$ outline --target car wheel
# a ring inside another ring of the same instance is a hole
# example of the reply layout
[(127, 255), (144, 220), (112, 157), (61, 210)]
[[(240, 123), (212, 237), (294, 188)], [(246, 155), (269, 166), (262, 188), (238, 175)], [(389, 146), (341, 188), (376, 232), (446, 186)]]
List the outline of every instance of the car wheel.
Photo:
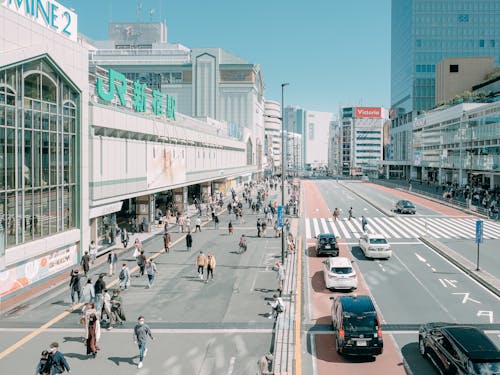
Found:
[(419, 337), (419, 351), (422, 356), (425, 356), (427, 352), (426, 349), (424, 341), (422, 337)]

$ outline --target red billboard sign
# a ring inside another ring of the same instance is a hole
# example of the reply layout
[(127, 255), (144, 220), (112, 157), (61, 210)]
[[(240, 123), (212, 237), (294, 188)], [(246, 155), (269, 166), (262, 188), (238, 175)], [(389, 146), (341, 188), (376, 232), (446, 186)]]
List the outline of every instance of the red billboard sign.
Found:
[(381, 108), (379, 107), (356, 107), (355, 117), (358, 118), (381, 118), (382, 113), (381, 112)]

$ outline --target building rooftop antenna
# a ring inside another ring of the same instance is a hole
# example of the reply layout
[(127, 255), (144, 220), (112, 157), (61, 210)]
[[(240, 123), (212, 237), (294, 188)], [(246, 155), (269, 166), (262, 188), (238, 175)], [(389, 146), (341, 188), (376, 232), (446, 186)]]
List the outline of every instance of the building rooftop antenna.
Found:
[(140, 22), (141, 22), (142, 5), (142, 3), (138, 3), (137, 8), (137, 21)]

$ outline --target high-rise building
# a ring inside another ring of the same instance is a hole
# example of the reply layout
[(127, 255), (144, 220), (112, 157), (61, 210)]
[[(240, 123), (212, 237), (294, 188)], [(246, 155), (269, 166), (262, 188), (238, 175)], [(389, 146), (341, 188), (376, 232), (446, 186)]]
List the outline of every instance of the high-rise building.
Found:
[[(300, 170), (311, 170), (328, 168), (328, 143), (330, 124), (333, 119), (333, 114), (329, 112), (310, 111), (294, 106), (287, 106), (284, 111), (284, 129), (289, 133), (293, 133), (301, 135), (300, 151), (296, 146), (292, 148), (303, 157), (299, 164), (298, 155), (294, 154), (290, 156), (296, 160), (292, 164), (298, 165)], [(295, 137), (291, 139), (297, 140)]]
[(391, 75), (391, 119), (415, 111), (431, 109), (435, 104), (435, 86), (436, 64), (443, 59), (452, 57), (493, 56), (496, 64), (500, 64), (500, 1), (496, 0), (392, 0), (392, 16)]

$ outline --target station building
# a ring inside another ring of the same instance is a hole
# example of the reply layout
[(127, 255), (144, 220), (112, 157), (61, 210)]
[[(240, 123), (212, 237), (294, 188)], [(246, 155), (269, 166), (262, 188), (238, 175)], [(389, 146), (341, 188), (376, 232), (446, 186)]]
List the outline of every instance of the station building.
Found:
[(191, 192), (200, 198), (226, 190), (246, 176), (258, 175), (259, 168), (252, 143), (235, 133), (228, 122), (204, 117), (193, 117), (178, 112), (176, 97), (138, 80), (131, 80), (116, 70), (88, 64), (88, 54), (92, 47), (86, 39), (77, 34), (77, 15), (57, 2), (50, 0), (46, 2), (0, 1), (0, 293), (0, 302), (55, 276), (65, 273), (79, 263), (82, 254), (94, 239), (104, 252), (109, 236), (123, 213), (144, 223), (150, 231), (159, 208), (165, 213), (168, 198), (181, 212), (186, 210)]

